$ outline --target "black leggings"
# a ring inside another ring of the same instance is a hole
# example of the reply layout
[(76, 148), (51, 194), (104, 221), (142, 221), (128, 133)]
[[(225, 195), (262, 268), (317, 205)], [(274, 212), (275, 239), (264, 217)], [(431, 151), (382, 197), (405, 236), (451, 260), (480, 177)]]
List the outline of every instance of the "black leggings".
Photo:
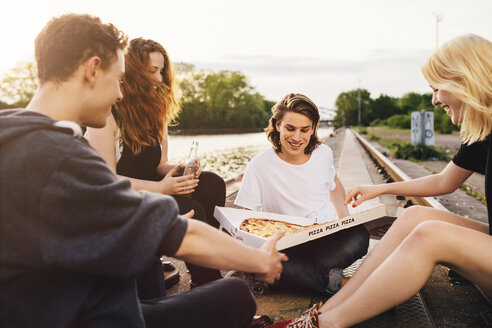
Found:
[(219, 223), (213, 216), (215, 206), (224, 206), (226, 193), (226, 188), (224, 180), (214, 172), (203, 171), (199, 177), (199, 183), (193, 194), (189, 197), (178, 195), (173, 195), (173, 197), (178, 203), (180, 214), (184, 214), (193, 209), (195, 211), (194, 218), (205, 222), (217, 228), (219, 227)]
[[(199, 183), (191, 197), (192, 198), (180, 195), (172, 195), (178, 204), (180, 214), (184, 214), (193, 209), (195, 213), (193, 218), (207, 223), (212, 226), (218, 228), (219, 224), (217, 220), (213, 217), (215, 206), (224, 206), (225, 202), (226, 188), (224, 180), (219, 176), (213, 172), (203, 171), (199, 177)], [(222, 278), (221, 274), (219, 270), (206, 268), (193, 264), (185, 262), (190, 273), (193, 284), (200, 285)]]
[(251, 293), (248, 285), (243, 281), (237, 278), (227, 278), (212, 282), (183, 293), (154, 300), (144, 301), (140, 303), (146, 327), (151, 328), (176, 327), (185, 328), (245, 328), (249, 327), (253, 317), (256, 312), (256, 305), (255, 300)]

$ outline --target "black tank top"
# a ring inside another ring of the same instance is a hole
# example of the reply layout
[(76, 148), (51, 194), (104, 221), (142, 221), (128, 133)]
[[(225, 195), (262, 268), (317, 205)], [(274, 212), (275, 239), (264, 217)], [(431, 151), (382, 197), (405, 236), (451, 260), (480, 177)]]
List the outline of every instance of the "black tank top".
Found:
[[(143, 147), (141, 151), (137, 156), (133, 154), (129, 146), (125, 143), (123, 143), (123, 151), (122, 149), (121, 157), (117, 163), (116, 170), (117, 174), (120, 175), (138, 179), (156, 181), (163, 179), (156, 171), (161, 159), (161, 149), (158, 141), (155, 146), (147, 147)], [(112, 113), (117, 123), (120, 121), (114, 106), (112, 109)]]

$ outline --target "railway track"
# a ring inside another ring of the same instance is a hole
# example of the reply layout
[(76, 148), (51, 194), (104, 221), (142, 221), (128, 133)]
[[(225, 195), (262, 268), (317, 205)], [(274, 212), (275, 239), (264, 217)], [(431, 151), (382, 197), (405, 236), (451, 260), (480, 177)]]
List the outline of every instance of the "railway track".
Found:
[[(386, 180), (388, 182), (394, 182), (407, 181), (412, 179), (385, 156), (373, 146), (363, 137), (355, 131), (351, 130), (361, 145), (366, 151), (371, 158), (374, 164), (377, 166), (380, 173)], [(449, 211), (442, 204), (435, 199), (431, 197), (406, 197), (413, 204), (427, 206), (442, 210)]]
[[(432, 324), (436, 327), (492, 327), (492, 304), (489, 303), (480, 289), (444, 266), (438, 265), (426, 285), (419, 293), (431, 318)], [(362, 136), (355, 131), (351, 130), (357, 140), (376, 167), (380, 175), (387, 183), (412, 180), (411, 178)], [(433, 197), (405, 197), (406, 201), (405, 207), (413, 205), (420, 205), (448, 211), (449, 210)], [(469, 318), (460, 322), (450, 316), (451, 312), (457, 312), (460, 311), (469, 313)], [(445, 310), (435, 304), (446, 304), (447, 303), (449, 307)], [(466, 302), (467, 296), (471, 298)], [(472, 316), (474, 320), (470, 319)]]

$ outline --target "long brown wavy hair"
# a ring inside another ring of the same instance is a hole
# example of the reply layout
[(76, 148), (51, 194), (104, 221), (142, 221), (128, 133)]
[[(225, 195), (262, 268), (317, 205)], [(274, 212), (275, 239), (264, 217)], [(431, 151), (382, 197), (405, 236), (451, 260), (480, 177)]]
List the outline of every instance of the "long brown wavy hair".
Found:
[[(166, 125), (171, 123), (178, 115), (180, 111), (180, 105), (177, 93), (177, 85), (175, 81), (174, 70), (166, 50), (156, 41), (139, 38), (131, 40), (125, 59), (125, 72), (121, 87), (124, 99), (115, 105), (117, 113), (117, 123), (121, 131), (122, 140), (131, 149), (133, 154), (139, 154), (143, 147), (153, 146), (162, 142)], [(164, 67), (161, 73), (163, 79), (161, 83), (153, 80), (149, 71), (149, 54), (153, 52), (160, 52), (164, 58)]]

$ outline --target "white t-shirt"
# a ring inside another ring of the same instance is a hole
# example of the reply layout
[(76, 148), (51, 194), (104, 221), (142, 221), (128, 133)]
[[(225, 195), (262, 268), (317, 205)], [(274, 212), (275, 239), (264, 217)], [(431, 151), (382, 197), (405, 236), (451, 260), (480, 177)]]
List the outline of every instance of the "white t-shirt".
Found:
[(337, 218), (336, 212), (330, 200), (330, 191), (335, 189), (335, 173), (333, 154), (329, 146), (321, 144), (314, 150), (306, 163), (299, 165), (293, 165), (281, 159), (272, 148), (254, 157), (246, 167), (241, 186), (235, 201), (236, 205), (253, 210), (276, 213), (309, 218), (316, 218), (317, 224), (331, 221)]

